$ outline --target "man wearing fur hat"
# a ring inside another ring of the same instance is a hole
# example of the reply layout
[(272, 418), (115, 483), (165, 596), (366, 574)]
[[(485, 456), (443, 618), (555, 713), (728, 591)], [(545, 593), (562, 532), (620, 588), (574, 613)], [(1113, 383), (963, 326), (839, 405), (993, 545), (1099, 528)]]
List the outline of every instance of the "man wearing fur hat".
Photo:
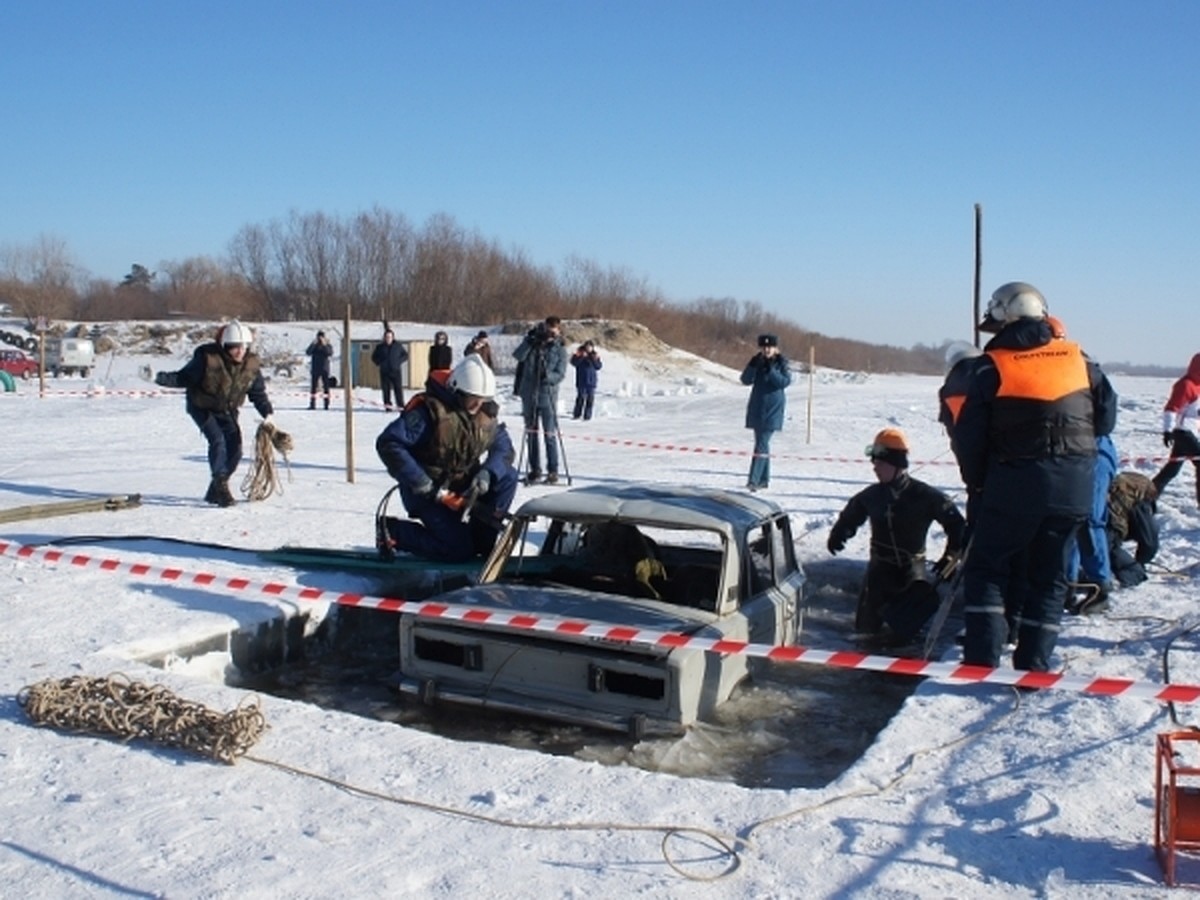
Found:
[(927, 534), (932, 522), (939, 522), (947, 536), (944, 554), (932, 568), (935, 575), (945, 576), (952, 570), (962, 550), (964, 519), (952, 501), (939, 490), (908, 475), (908, 441), (900, 429), (882, 429), (865, 451), (873, 466), (877, 482), (852, 497), (839, 516), (826, 543), (830, 553), (836, 555), (864, 523), (871, 522), (870, 556), (856, 612), (855, 627), (857, 633), (882, 637), (898, 645), (910, 642), (937, 609), (938, 599), (925, 567)]

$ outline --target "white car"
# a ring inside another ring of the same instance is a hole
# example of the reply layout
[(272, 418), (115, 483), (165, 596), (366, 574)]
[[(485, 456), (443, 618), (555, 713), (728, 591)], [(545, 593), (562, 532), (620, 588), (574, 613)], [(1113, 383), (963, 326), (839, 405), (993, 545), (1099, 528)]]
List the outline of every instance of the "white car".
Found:
[[(759, 495), (704, 488), (635, 484), (590, 486), (538, 497), (522, 505), (499, 539), (476, 584), (438, 596), (439, 603), (732, 640), (790, 646), (797, 642), (802, 625), (804, 576), (797, 563), (788, 516), (777, 505)], [(745, 655), (635, 644), (573, 634), (538, 632), (496, 623), (423, 618), (409, 612), (400, 618), (400, 688), (427, 701), (470, 704), (636, 734), (677, 732), (712, 713), (750, 672)]]

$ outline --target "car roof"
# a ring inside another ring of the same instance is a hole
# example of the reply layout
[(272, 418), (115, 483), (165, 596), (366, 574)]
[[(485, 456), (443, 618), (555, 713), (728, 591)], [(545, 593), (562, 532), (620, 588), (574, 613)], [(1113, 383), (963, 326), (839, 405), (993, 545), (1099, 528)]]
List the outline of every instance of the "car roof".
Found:
[(773, 501), (753, 495), (721, 489), (644, 483), (616, 484), (601, 484), (561, 491), (529, 500), (518, 509), (517, 515), (524, 518), (539, 516), (560, 519), (587, 519), (622, 520), (668, 527), (701, 528), (731, 534), (745, 531), (782, 511)]

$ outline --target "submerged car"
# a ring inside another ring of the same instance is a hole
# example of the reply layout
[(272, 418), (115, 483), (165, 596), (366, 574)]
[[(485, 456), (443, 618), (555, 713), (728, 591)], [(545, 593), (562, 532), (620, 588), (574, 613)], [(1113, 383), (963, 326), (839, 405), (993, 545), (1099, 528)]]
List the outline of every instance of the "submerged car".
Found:
[[(778, 505), (758, 495), (714, 489), (635, 484), (589, 486), (535, 498), (522, 505), (501, 535), (476, 584), (438, 596), (438, 602), (502, 612), (576, 620), (708, 638), (790, 646), (798, 640), (802, 624), (804, 576), (796, 560), (789, 519)], [(565, 722), (634, 733), (675, 733), (710, 715), (750, 672), (746, 655), (634, 643), (570, 633), (526, 630), (493, 622), (432, 619), (404, 613), (400, 619), (400, 688), (431, 703), (445, 701), (513, 711)]]

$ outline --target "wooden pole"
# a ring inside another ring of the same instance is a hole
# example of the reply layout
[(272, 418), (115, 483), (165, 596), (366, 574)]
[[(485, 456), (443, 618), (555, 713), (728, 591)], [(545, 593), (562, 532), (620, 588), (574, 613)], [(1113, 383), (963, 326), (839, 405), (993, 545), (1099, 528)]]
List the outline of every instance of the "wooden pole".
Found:
[(980, 291), (981, 285), (982, 249), (982, 213), (981, 204), (977, 203), (974, 206), (975, 222), (975, 249), (974, 272), (974, 314), (972, 322), (974, 337), (974, 343), (976, 347), (980, 346), (980, 332), (978, 326), (982, 318)]
[(814, 397), (815, 361), (815, 347), (810, 344), (808, 364), (808, 392), (807, 413), (806, 444), (811, 444), (812, 440), (813, 409)]
[(352, 344), (351, 335), (351, 308), (348, 303), (343, 325), (342, 358), (342, 385), (344, 393), (345, 423), (346, 478), (348, 483), (355, 484), (353, 397), (351, 379), (350, 353)]

